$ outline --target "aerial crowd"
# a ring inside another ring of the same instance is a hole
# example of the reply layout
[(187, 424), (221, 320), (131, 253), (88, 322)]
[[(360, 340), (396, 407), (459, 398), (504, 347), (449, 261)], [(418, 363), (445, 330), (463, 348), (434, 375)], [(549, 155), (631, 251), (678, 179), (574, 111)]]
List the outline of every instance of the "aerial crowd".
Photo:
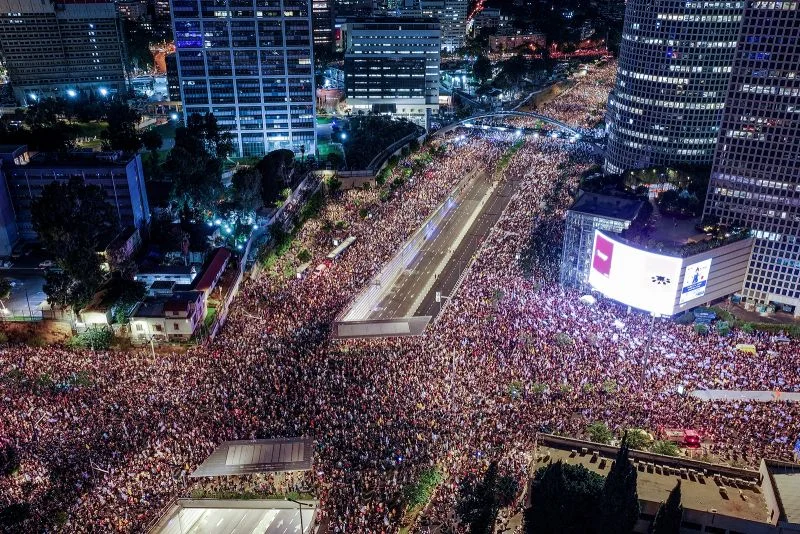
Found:
[[(199, 488), (225, 489), (227, 485), (263, 492), (309, 491), (320, 500), (318, 517), (333, 533), (398, 533), (404, 510), (404, 492), (425, 470), (438, 469), (444, 478), (417, 524), (418, 532), (443, 526), (446, 531), (463, 532), (454, 510), (460, 481), (481, 473), (491, 459), (499, 462), (501, 471), (525, 481), (539, 431), (584, 437), (587, 424), (602, 420), (617, 434), (628, 428), (692, 427), (710, 437), (707, 453), (718, 460), (753, 467), (764, 456), (789, 459), (800, 428), (800, 408), (789, 402), (705, 402), (685, 392), (709, 388), (800, 391), (795, 355), (800, 353), (798, 342), (779, 342), (765, 333), (700, 336), (690, 327), (667, 320), (657, 321), (653, 347), (645, 366), (642, 350), (651, 329), (650, 317), (602, 300), (586, 306), (576, 291), (559, 287), (553, 261), (535, 253), (537, 236), (557, 236), (581, 173), (597, 162), (593, 145), (571, 139), (526, 136), (523, 141), (508, 132), (459, 129), (436, 138), (430, 145), (400, 161), (386, 182), (395, 184), (388, 198), (378, 187), (333, 193), (318, 216), (300, 228), (290, 251), (272, 268), (246, 281), (219, 336), (209, 345), (152, 355), (148, 349), (123, 353), (14, 346), (0, 348), (0, 441), (17, 449), (21, 466), (13, 476), (0, 476), (0, 507), (19, 502), (31, 503), (30, 532), (57, 521), (68, 532), (143, 532), (172, 498), (190, 495)], [(343, 340), (331, 338), (331, 323), (467, 172), (480, 169), (517, 185), (515, 196), (470, 265), (460, 287), (422, 337)], [(223, 440), (309, 436), (315, 443), (314, 470), (285, 484), (268, 478), (204, 481), (187, 477)], [(585, 104), (608, 94), (610, 64), (589, 72), (574, 88), (538, 111), (581, 127), (589, 127)], [(322, 263), (336, 240), (355, 235), (354, 245), (318, 276), (284, 276), (302, 248), (312, 252), (312, 266)], [(736, 350), (737, 343), (754, 343), (757, 355)], [(492, 173), (510, 153), (501, 173)]]

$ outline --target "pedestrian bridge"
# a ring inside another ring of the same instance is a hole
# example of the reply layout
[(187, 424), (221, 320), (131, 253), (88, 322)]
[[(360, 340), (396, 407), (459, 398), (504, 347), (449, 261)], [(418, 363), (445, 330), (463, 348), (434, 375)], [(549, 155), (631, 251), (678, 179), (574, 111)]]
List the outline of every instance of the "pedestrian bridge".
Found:
[(432, 136), (436, 136), (453, 130), (474, 121), (487, 118), (498, 118), (518, 116), (521, 117), (533, 118), (556, 127), (562, 130), (577, 136), (583, 135), (577, 129), (567, 124), (542, 114), (530, 112), (514, 111), (498, 111), (494, 112), (489, 112), (471, 116), (455, 123), (449, 125), (433, 133)]

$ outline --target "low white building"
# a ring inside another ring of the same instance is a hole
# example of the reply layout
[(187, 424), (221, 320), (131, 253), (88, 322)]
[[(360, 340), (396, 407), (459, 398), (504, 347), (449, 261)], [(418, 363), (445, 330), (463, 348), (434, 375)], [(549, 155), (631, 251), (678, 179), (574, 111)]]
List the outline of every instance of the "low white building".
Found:
[(206, 302), (204, 293), (200, 291), (179, 291), (166, 298), (145, 299), (137, 305), (130, 320), (132, 342), (136, 344), (148, 343), (151, 339), (157, 341), (188, 341), (206, 317)]

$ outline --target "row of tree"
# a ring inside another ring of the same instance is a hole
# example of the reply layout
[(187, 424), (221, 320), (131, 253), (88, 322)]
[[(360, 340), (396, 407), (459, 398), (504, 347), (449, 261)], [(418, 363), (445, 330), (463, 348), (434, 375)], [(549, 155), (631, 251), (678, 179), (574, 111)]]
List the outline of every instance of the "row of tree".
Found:
[[(525, 512), (525, 534), (625, 534), (633, 532), (639, 517), (639, 502), (637, 492), (637, 472), (630, 461), (627, 438), (623, 438), (623, 442), (608, 474), (605, 478), (581, 465), (566, 464), (561, 461), (542, 467), (536, 472), (532, 486), (531, 505)], [(682, 515), (680, 484), (679, 480), (667, 499), (660, 507), (653, 525), (653, 534), (679, 534)]]

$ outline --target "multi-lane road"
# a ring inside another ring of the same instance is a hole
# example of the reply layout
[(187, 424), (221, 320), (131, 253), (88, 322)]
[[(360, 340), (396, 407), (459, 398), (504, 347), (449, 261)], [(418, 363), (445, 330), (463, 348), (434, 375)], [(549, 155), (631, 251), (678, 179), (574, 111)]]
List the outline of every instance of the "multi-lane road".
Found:
[[(436, 316), (444, 300), (454, 291), (459, 278), (502, 213), (513, 193), (513, 185), (507, 181), (493, 183), (487, 174), (480, 172), (463, 190), (449, 214), (435, 227), (415, 257), (398, 277), (371, 312), (369, 319), (373, 320), (417, 316)], [(444, 297), (440, 302), (436, 302), (437, 291)]]

